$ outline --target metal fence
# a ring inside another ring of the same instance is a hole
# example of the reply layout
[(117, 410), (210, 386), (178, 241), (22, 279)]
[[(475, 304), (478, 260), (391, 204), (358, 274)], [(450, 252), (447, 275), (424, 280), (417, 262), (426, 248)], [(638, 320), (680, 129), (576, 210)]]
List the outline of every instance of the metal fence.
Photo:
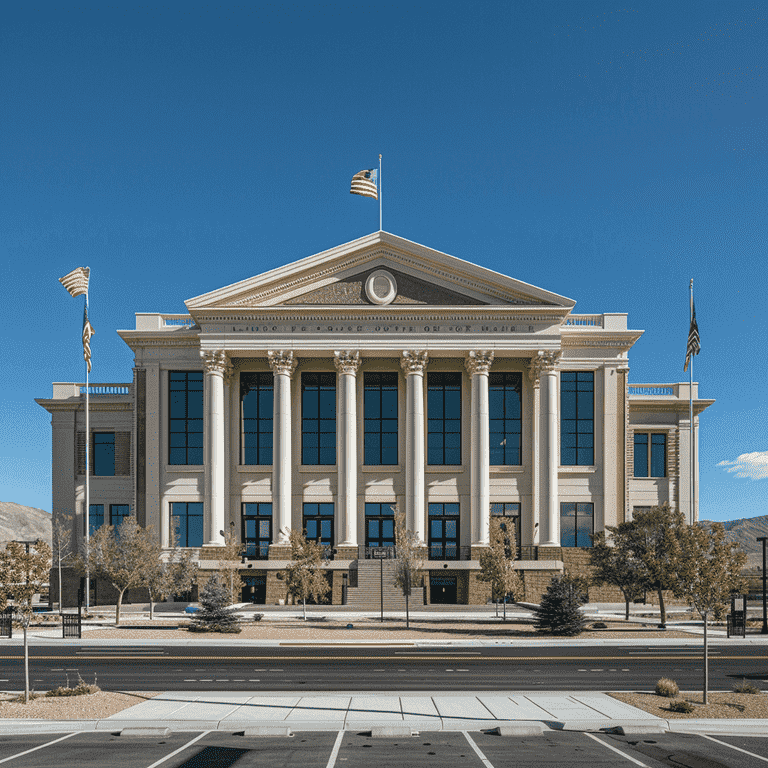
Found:
[(63, 638), (72, 638), (81, 639), (82, 635), (82, 627), (80, 614), (62, 614), (62, 622)]
[(13, 626), (14, 612), (11, 607), (0, 613), (0, 637), (9, 638), (13, 638)]

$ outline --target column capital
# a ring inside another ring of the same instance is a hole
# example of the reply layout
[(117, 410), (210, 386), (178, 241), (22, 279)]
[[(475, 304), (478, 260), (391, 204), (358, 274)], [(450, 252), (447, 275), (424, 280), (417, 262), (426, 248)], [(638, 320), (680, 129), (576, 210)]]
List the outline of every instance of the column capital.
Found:
[(481, 374), (488, 374), (492, 365), (494, 358), (494, 351), (474, 350), (469, 352), (465, 360), (465, 366), (470, 375)]
[(339, 373), (356, 375), (361, 361), (359, 351), (344, 350), (346, 351), (334, 351), (334, 363), (336, 368)]
[(295, 358), (292, 351), (281, 350), (277, 351), (268, 351), (268, 362), (274, 374), (286, 374), (290, 377), (295, 369), (298, 362)]
[(208, 374), (220, 375), (224, 377), (228, 380), (232, 373), (233, 367), (226, 354), (223, 350), (201, 350), (200, 355), (202, 360), (205, 373)]
[(402, 353), (401, 366), (407, 375), (416, 374), (423, 374), (426, 368), (428, 361), (428, 351), (404, 350)]
[(536, 386), (540, 385), (539, 384), (540, 377), (543, 372), (552, 372), (556, 370), (557, 365), (562, 353), (559, 351), (549, 351), (539, 350), (537, 354), (531, 360), (528, 367), (529, 376)]

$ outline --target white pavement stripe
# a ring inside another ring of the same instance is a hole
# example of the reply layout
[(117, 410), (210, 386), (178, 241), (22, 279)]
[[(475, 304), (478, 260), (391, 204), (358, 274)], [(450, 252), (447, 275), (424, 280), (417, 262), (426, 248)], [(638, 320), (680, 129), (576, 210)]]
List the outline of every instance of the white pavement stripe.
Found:
[(51, 745), (71, 737), (77, 734), (79, 732), (74, 732), (54, 740), (9, 757), (0, 760), (0, 763), (4, 763), (30, 753)]
[(486, 768), (493, 768), (493, 766), (483, 753), (471, 738), (467, 731), (462, 731), (463, 734), (472, 748), (481, 760)]
[(592, 733), (586, 732), (584, 734), (610, 750), (622, 756), (622, 757), (643, 768), (650, 768), (645, 764), (618, 749), (606, 743)]
[(337, 736), (337, 738), (332, 751), (329, 758), (326, 768), (334, 768), (343, 738), (344, 734), (344, 730), (340, 730)]
[(717, 743), (728, 747), (732, 749), (748, 755), (759, 760), (763, 762), (768, 762), (768, 758), (764, 757), (727, 743), (713, 737), (703, 734), (699, 734), (704, 738)]
[(204, 731), (186, 744), (150, 765), (148, 768), (155, 768), (165, 762), (170, 758), (178, 754), (210, 733), (212, 731)]

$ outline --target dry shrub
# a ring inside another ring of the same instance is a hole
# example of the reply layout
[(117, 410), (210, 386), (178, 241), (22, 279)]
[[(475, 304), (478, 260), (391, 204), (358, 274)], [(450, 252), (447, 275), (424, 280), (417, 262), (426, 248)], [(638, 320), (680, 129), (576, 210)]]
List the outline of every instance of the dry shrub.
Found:
[(677, 696), (679, 692), (679, 688), (676, 682), (668, 678), (661, 678), (656, 682), (655, 691), (656, 695), (671, 698)]

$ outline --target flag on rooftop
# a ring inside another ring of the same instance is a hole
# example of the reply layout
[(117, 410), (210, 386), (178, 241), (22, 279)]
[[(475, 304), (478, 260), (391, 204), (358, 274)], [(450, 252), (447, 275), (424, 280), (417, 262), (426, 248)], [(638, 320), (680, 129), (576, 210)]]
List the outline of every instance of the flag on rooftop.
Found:
[(695, 306), (691, 296), (691, 320), (688, 338), (684, 371), (687, 371), (690, 361), (692, 355), (698, 355), (700, 351), (700, 338), (696, 318)]
[(60, 281), (73, 298), (88, 293), (89, 277), (90, 271), (88, 267), (79, 267), (58, 280)]
[(95, 333), (95, 332), (88, 318), (87, 309), (87, 303), (84, 308), (83, 327), (82, 333), (83, 349), (84, 358), (87, 364), (87, 369), (90, 374), (91, 368), (91, 354), (90, 339)]
[(363, 170), (355, 174), (352, 179), (350, 193), (370, 197), (374, 199), (378, 199), (377, 183), (378, 177), (378, 171), (375, 169)]

